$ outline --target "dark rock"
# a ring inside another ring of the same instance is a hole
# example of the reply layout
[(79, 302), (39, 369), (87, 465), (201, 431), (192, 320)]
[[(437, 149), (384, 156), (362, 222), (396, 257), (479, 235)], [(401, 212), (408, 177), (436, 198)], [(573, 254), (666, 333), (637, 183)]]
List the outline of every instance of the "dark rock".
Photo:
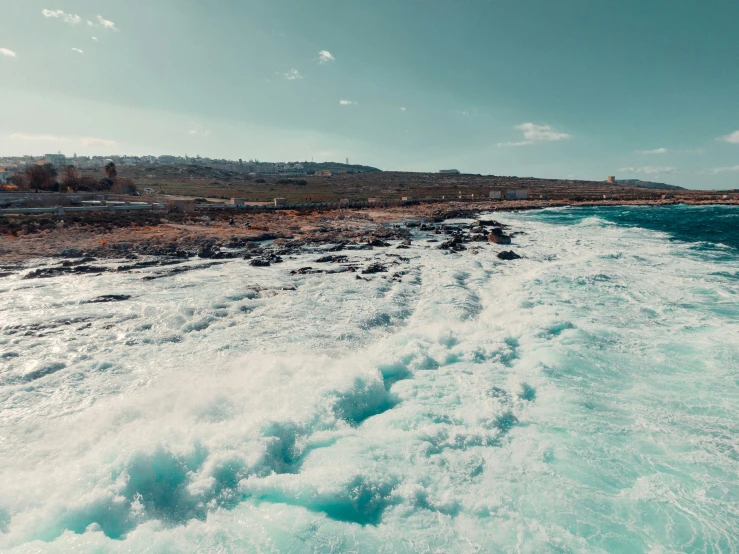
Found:
[(291, 275), (303, 275), (310, 274), (323, 273), (324, 271), (323, 270), (315, 269), (309, 266), (308, 267), (304, 267), (297, 270), (290, 271)]
[(71, 267), (85, 264), (97, 260), (93, 257), (86, 257), (81, 259), (73, 261), (69, 260), (62, 261), (62, 266), (67, 267)]
[(521, 259), (521, 256), (512, 251), (503, 251), (499, 253), (498, 252), (497, 256), (499, 259), (506, 260), (512, 260)]
[(104, 295), (88, 301), (87, 303), (102, 303), (124, 301), (130, 299), (132, 295), (127, 295), (121, 294), (117, 295)]
[(68, 267), (41, 268), (30, 272), (23, 277), (24, 280), (38, 278), (48, 278), (70, 274), (99, 274), (108, 270), (106, 268), (93, 266), (79, 265), (81, 266)]
[(492, 233), (488, 235), (488, 242), (498, 244), (511, 244), (511, 239), (508, 235)]
[(318, 263), (344, 263), (348, 262), (348, 257), (340, 255), (336, 256), (328, 255), (329, 256), (324, 256), (315, 261)]
[(383, 240), (376, 238), (370, 238), (372, 239), (368, 239), (367, 244), (368, 244), (373, 247), (388, 247), (391, 245), (388, 243), (383, 241)]
[(207, 244), (198, 249), (197, 254), (200, 258), (208, 259), (212, 258), (216, 255), (216, 251), (212, 245)]
[(258, 259), (253, 259), (250, 261), (250, 265), (256, 267), (266, 267), (271, 265), (270, 261), (265, 259), (261, 259), (257, 258)]
[(361, 272), (363, 274), (371, 274), (387, 272), (386, 268), (383, 264), (379, 263), (373, 263)]
[(503, 225), (496, 221), (492, 220), (478, 220), (474, 223), (478, 226), (485, 227), (483, 226), (498, 227), (503, 227), (501, 226)]

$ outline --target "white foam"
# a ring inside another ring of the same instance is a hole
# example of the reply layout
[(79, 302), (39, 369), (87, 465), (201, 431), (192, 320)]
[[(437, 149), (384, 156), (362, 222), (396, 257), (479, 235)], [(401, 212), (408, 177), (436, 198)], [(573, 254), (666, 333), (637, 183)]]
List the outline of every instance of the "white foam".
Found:
[[(596, 217), (574, 226), (548, 225), (525, 213), (497, 217), (523, 231), (512, 247), (527, 257), (514, 262), (499, 262), (492, 245), (479, 254), (449, 255), (421, 243), (401, 253), (411, 260), (392, 269), (408, 271), (400, 283), (376, 276), (368, 283), (351, 274), (291, 276), (288, 271), (311, 264), (310, 256), (261, 269), (236, 261), (163, 279), (142, 282), (143, 273), (53, 278), (32, 289), (23, 281), (11, 281), (0, 305), (2, 327), (75, 320), (43, 330), (0, 334), (4, 366), (0, 380), (0, 547), (19, 551), (172, 550), (380, 551), (559, 551), (736, 550), (736, 541), (737, 399), (736, 283), (708, 273), (738, 269), (687, 255), (683, 245), (667, 243), (660, 234), (603, 224)], [(132, 295), (128, 302), (84, 305), (84, 300), (111, 293)], [(353, 258), (390, 260), (380, 251), (348, 253)]]

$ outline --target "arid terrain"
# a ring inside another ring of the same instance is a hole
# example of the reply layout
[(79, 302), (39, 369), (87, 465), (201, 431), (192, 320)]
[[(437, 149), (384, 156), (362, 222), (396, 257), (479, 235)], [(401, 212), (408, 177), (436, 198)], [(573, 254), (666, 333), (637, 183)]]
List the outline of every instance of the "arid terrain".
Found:
[(381, 171), (358, 174), (344, 173), (329, 177), (313, 175), (296, 176), (274, 175), (250, 175), (247, 171), (238, 171), (238, 165), (216, 167), (193, 165), (171, 166), (120, 166), (118, 172), (120, 177), (133, 179), (140, 190), (151, 188), (161, 194), (207, 198), (242, 198), (252, 201), (270, 201), (276, 197), (285, 198), (289, 203), (308, 202), (329, 202), (347, 198), (351, 200), (366, 200), (369, 196), (395, 200), (405, 196), (420, 198), (429, 196), (455, 198), (461, 195), (466, 199), (488, 197), (490, 192), (517, 189), (527, 190), (531, 199), (570, 200), (588, 200), (601, 199), (605, 196), (621, 199), (658, 199), (664, 194), (678, 193), (705, 195), (697, 192), (650, 189), (601, 182), (464, 174), (459, 175), (449, 174)]

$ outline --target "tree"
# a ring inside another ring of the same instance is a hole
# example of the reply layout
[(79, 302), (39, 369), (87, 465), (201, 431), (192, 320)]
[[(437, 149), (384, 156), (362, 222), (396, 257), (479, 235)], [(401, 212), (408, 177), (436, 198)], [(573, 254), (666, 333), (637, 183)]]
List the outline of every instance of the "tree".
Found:
[(120, 194), (133, 195), (137, 193), (137, 188), (133, 180), (129, 178), (121, 178), (116, 180), (113, 186), (113, 192)]
[(109, 179), (114, 181), (116, 179), (117, 175), (117, 171), (114, 163), (111, 161), (106, 164), (104, 168), (105, 173), (108, 178)]
[(12, 176), (10, 180), (12, 184), (16, 186), (20, 189), (23, 189), (27, 187), (27, 179), (25, 173), (17, 173)]
[(31, 165), (27, 167), (24, 173), (28, 187), (35, 190), (54, 190), (55, 180), (57, 172), (53, 165), (49, 164), (43, 165)]
[(80, 179), (81, 177), (79, 171), (72, 165), (68, 165), (63, 168), (61, 173), (62, 179), (62, 184), (66, 187), (71, 188), (76, 191), (78, 186), (80, 183)]

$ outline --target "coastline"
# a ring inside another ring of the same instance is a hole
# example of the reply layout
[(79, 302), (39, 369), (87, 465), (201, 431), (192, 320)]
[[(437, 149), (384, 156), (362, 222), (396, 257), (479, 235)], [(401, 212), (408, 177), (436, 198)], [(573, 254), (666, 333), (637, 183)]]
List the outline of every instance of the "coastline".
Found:
[(264, 213), (228, 212), (212, 210), (189, 214), (165, 214), (157, 221), (137, 221), (135, 217), (119, 217), (114, 221), (80, 215), (74, 223), (56, 221), (45, 229), (28, 232), (22, 229), (15, 234), (0, 234), (0, 274), (38, 259), (58, 258), (131, 259), (141, 256), (188, 258), (193, 256), (210, 257), (222, 249), (244, 248), (266, 240), (276, 240), (279, 244), (292, 246), (338, 244), (362, 244), (375, 239), (407, 238), (402, 230), (404, 222), (431, 223), (457, 217), (473, 218), (482, 213), (489, 213), (569, 207), (702, 205), (739, 205), (739, 200), (696, 200), (679, 198), (651, 200), (610, 200), (557, 202), (538, 200), (427, 203), (396, 207), (376, 207), (352, 209), (296, 210), (287, 209)]

